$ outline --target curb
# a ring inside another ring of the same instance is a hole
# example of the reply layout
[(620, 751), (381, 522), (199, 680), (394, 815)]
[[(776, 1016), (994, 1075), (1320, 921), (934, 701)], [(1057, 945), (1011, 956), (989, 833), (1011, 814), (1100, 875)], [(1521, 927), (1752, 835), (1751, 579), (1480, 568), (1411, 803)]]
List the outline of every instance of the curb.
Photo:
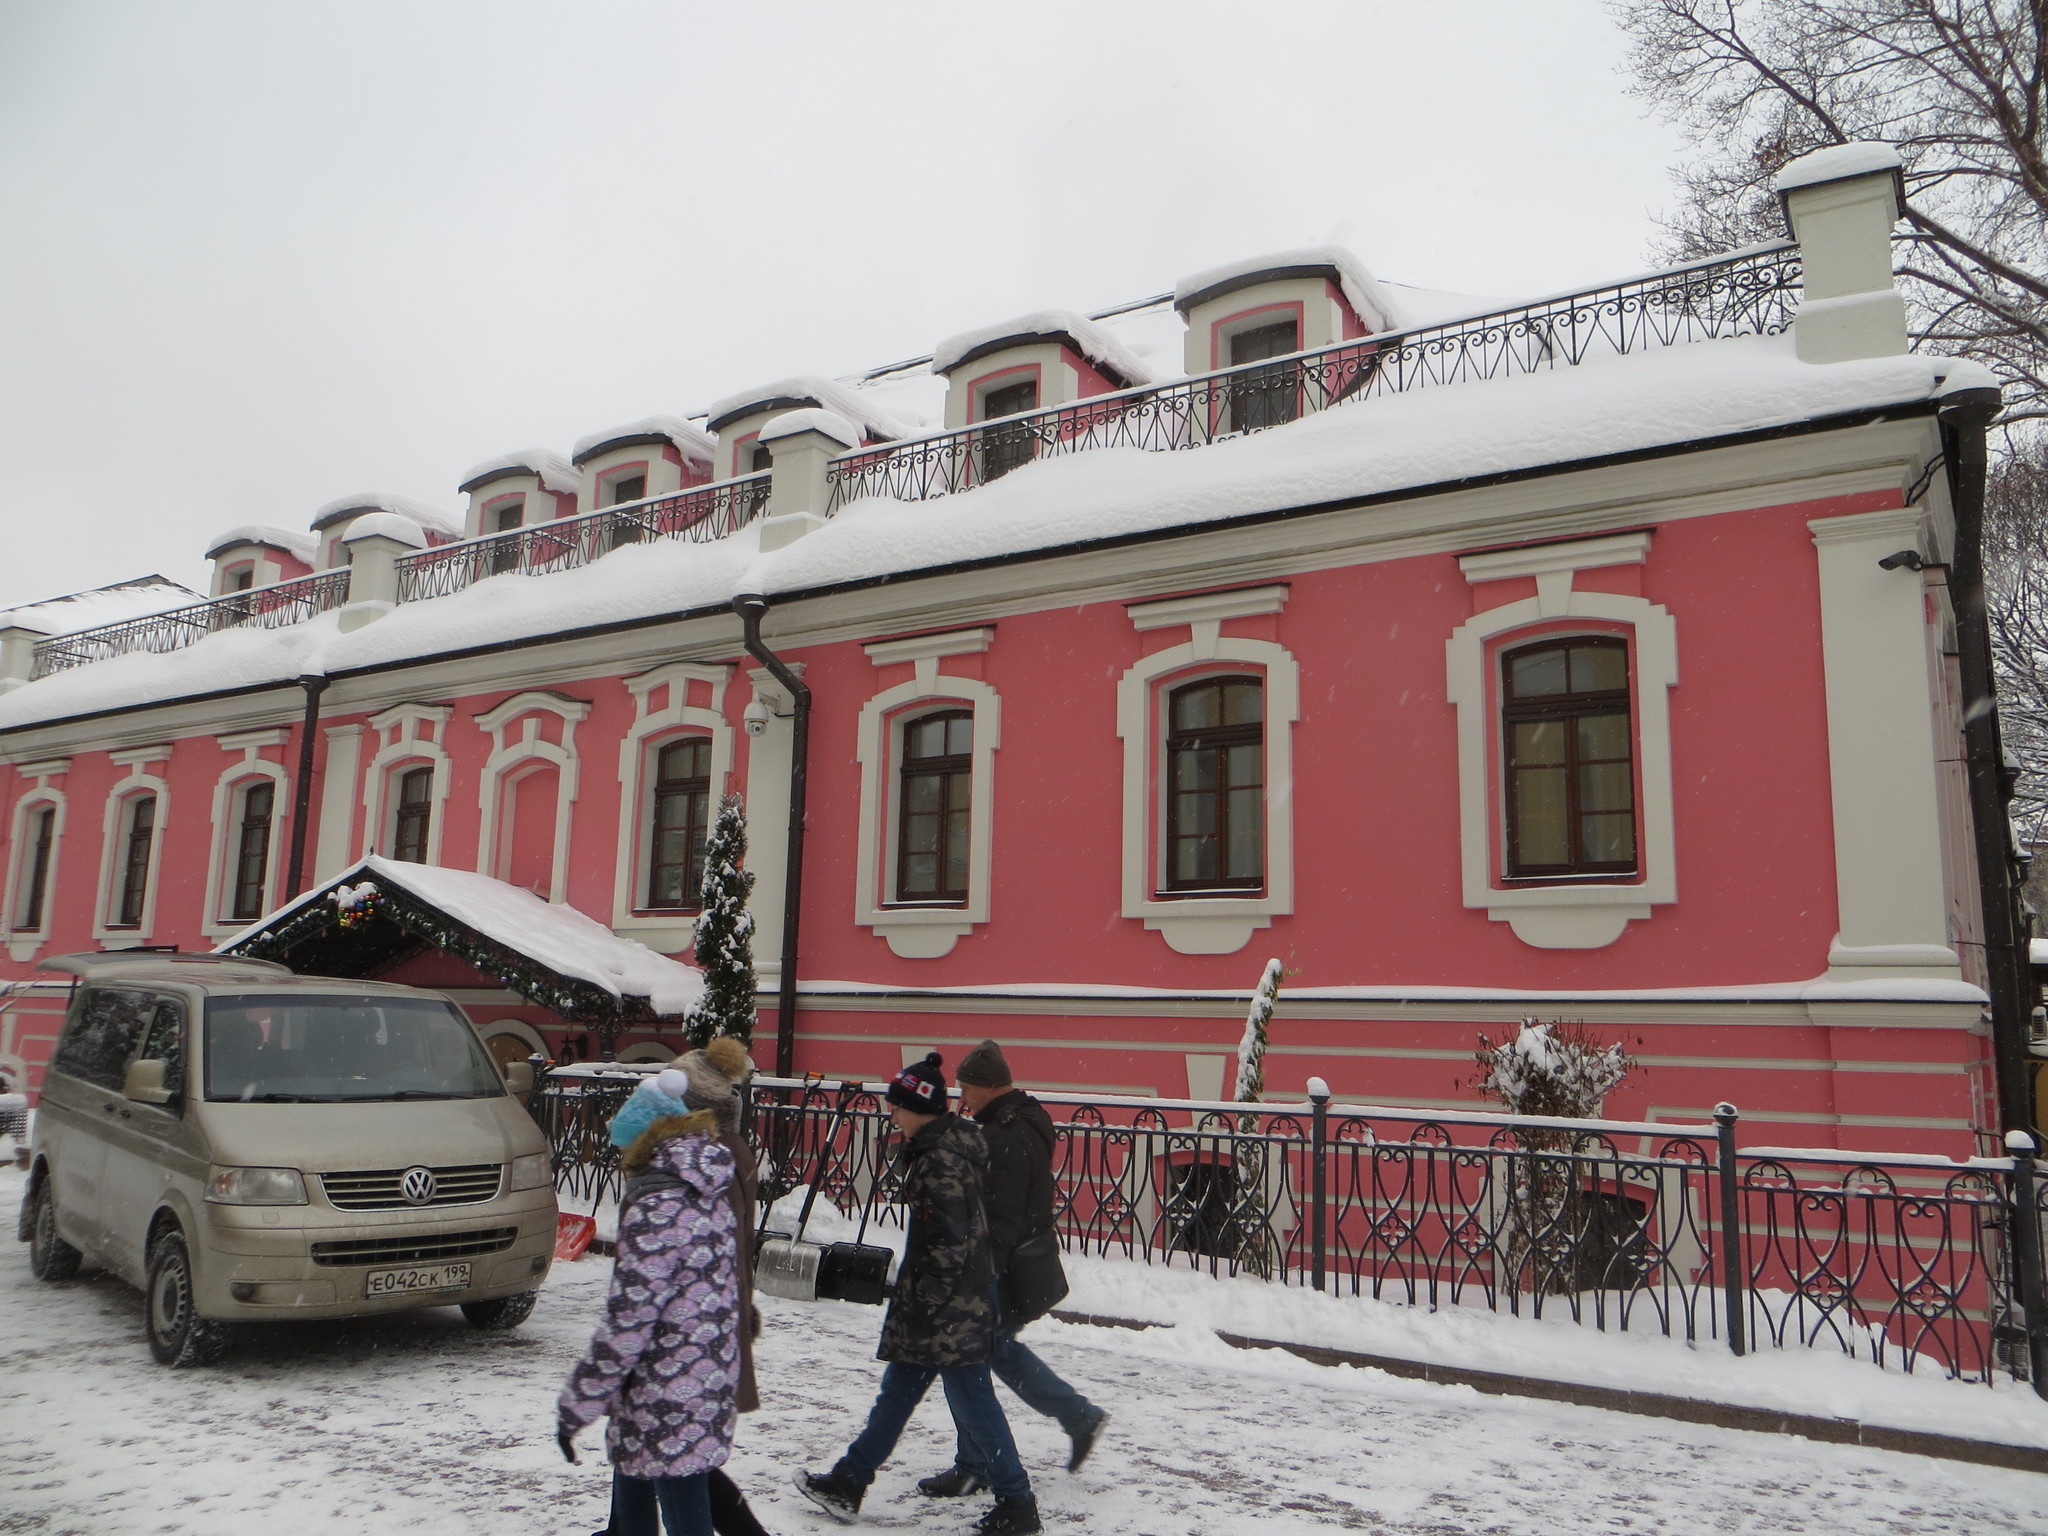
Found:
[[(1726, 1428), (1787, 1435), (2048, 1475), (2048, 1449), (1869, 1424), (1855, 1419), (1822, 1417), (1630, 1389), (1605, 1387), (1435, 1364), (1311, 1345), (1263, 1339), (1218, 1331), (1217, 1337), (1234, 1349), (1276, 1349), (1322, 1366), (1348, 1365), (1441, 1384), (1463, 1385), (1487, 1395), (1519, 1396)], [(1063, 1322), (1140, 1331), (1168, 1325), (1056, 1309), (1050, 1315)]]

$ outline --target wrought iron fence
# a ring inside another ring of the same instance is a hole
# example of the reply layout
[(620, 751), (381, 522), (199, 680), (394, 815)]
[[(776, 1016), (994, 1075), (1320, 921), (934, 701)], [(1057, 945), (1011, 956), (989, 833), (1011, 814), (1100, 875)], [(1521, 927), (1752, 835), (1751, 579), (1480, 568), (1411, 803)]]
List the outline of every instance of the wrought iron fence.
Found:
[(31, 676), (37, 679), (65, 669), (136, 652), (165, 653), (180, 650), (220, 630), (249, 627), (274, 628), (300, 624), (347, 601), (348, 573), (344, 570), (320, 573), (264, 587), (253, 588), (152, 615), (54, 637), (36, 643)]
[[(1990, 1382), (1999, 1370), (2026, 1376), (2029, 1327), (2018, 1270), (2027, 1231), (2014, 1218), (2031, 1210), (2036, 1244), (2048, 1212), (2028, 1161), (1869, 1156), (1816, 1149), (1735, 1148), (1736, 1112), (1725, 1106), (1713, 1125), (1681, 1126), (1330, 1105), (1243, 1107), (1045, 1092), (1060, 1135), (1054, 1165), (1057, 1228), (1068, 1251), (1298, 1285), (1430, 1308), (1464, 1306), (1751, 1349), (1805, 1346), (1838, 1349), (1892, 1367)], [(881, 1086), (756, 1078), (749, 1131), (763, 1156), (763, 1200), (807, 1184), (863, 1230), (901, 1225)], [(618, 1166), (605, 1127), (640, 1079), (633, 1069), (582, 1066), (545, 1074), (531, 1104), (554, 1149), (557, 1188), (593, 1206), (617, 1194)], [(2032, 1336), (2048, 1325), (2036, 1301)]]
[(596, 512), (421, 551), (398, 560), (400, 603), (446, 596), (491, 576), (510, 573), (537, 575), (584, 566), (622, 546), (660, 540), (714, 541), (728, 536), (758, 516), (767, 503), (769, 475), (763, 472)]
[(1797, 245), (1786, 244), (1737, 253), (1465, 320), (1375, 335), (1288, 357), (1223, 370), (1168, 385), (1133, 389), (1018, 415), (959, 431), (849, 453), (828, 468), (832, 508), (868, 495), (917, 502), (988, 483), (1031, 459), (1113, 446), (1158, 451), (1190, 448), (1274, 426), (1343, 403), (1428, 387), (1523, 374), (1576, 365), (1595, 355), (1628, 353), (1702, 340), (1783, 332), (1792, 322), (1802, 272)]

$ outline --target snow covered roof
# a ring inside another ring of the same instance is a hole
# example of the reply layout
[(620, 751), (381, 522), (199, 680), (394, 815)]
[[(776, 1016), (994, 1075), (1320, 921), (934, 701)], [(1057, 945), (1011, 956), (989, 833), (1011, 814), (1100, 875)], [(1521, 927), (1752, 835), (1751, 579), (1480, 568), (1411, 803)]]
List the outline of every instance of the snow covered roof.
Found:
[(1887, 143), (1856, 141), (1824, 147), (1794, 159), (1778, 171), (1773, 179), (1773, 187), (1781, 193), (1798, 188), (1878, 172), (1900, 172), (1902, 162), (1895, 147)]
[(424, 530), (416, 520), (400, 514), (389, 512), (369, 512), (352, 521), (343, 539), (344, 543), (352, 543), (375, 536), (383, 536), (417, 549), (427, 548), (428, 540)]
[(1006, 348), (1041, 341), (1052, 341), (1068, 345), (1126, 387), (1153, 382), (1153, 374), (1110, 329), (1080, 314), (1063, 310), (1044, 310), (951, 336), (937, 344), (930, 366), (934, 373), (944, 375), (975, 359)]
[(205, 558), (211, 559), (226, 549), (241, 544), (261, 545), (285, 550), (303, 561), (311, 562), (317, 550), (318, 540), (306, 534), (264, 525), (239, 525), (215, 536), (206, 547)]
[(763, 411), (818, 407), (845, 417), (876, 439), (893, 440), (912, 435), (916, 428), (892, 415), (861, 391), (824, 377), (801, 375), (786, 378), (723, 397), (708, 407), (708, 429), (715, 433), (740, 418)]
[(457, 490), (466, 494), (492, 480), (515, 474), (537, 476), (547, 491), (559, 494), (573, 494), (579, 489), (580, 478), (573, 465), (552, 451), (536, 448), (514, 451), (473, 466), (465, 474)]
[(285, 918), (312, 903), (332, 901), (339, 894), (344, 905), (365, 877), (400, 889), (471, 930), (557, 974), (590, 984), (620, 1001), (645, 998), (650, 1011), (664, 1016), (685, 1013), (703, 993), (702, 972), (624, 938), (572, 906), (544, 901), (530, 891), (472, 871), (395, 861), (373, 855), (220, 945), (221, 952), (235, 950), (268, 931), (277, 931)]
[(1376, 278), (1350, 250), (1335, 246), (1319, 246), (1267, 254), (1217, 266), (1181, 279), (1175, 286), (1174, 304), (1184, 314), (1198, 304), (1260, 282), (1300, 276), (1334, 277), (1350, 306), (1373, 331), (1398, 329), (1396, 313)]
[(337, 498), (322, 505), (316, 512), (309, 526), (314, 532), (321, 532), (334, 524), (367, 512), (387, 512), (409, 519), (425, 528), (461, 538), (463, 532), (462, 521), (445, 512), (409, 498), (385, 493), (366, 492)]
[(205, 600), (201, 594), (156, 573), (99, 588), (42, 600), (0, 611), (0, 626), (19, 626), (50, 634), (65, 634), (142, 617)]
[(686, 460), (710, 461), (715, 455), (716, 440), (681, 417), (658, 415), (606, 431), (590, 434), (578, 439), (573, 448), (571, 462), (579, 466), (589, 459), (613, 447), (642, 443), (666, 441), (673, 444)]
[(784, 413), (771, 419), (760, 431), (760, 441), (770, 442), (814, 430), (849, 449), (861, 445), (861, 430), (836, 412), (815, 408), (805, 408)]

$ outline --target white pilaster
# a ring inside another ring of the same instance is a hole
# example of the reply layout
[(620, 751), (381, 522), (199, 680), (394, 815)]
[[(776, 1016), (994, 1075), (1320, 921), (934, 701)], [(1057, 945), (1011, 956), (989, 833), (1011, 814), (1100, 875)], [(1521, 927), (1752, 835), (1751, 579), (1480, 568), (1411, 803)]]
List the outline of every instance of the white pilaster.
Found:
[(321, 805), (312, 879), (317, 883), (333, 877), (351, 864), (353, 821), (364, 727), (356, 723), (326, 727), (326, 749), (322, 776)]

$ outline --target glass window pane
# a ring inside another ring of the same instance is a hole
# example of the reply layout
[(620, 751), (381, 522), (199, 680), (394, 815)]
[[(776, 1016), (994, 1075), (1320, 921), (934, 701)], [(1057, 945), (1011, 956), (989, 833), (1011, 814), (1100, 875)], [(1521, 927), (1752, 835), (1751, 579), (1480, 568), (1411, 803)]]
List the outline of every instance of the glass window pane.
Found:
[(1519, 722), (1513, 726), (1512, 743), (1512, 760), (1517, 766), (1561, 764), (1565, 761), (1565, 722), (1555, 721)]
[(1216, 762), (1213, 752), (1201, 750), (1184, 750), (1174, 753), (1172, 779), (1174, 788), (1179, 791), (1190, 792), (1214, 787)]
[(1219, 689), (1213, 684), (1199, 684), (1180, 690), (1172, 696), (1172, 727), (1178, 731), (1196, 730), (1219, 724)]
[(1514, 773), (1516, 852), (1519, 865), (1563, 865), (1571, 862), (1569, 831), (1567, 824), (1566, 773), (1561, 769), (1521, 769)]
[(1257, 786), (1261, 779), (1261, 761), (1263, 754), (1262, 746), (1257, 743), (1241, 743), (1227, 749), (1227, 766), (1228, 780), (1231, 786)]
[(1630, 764), (1621, 763), (1584, 766), (1579, 771), (1581, 809), (1585, 812), (1623, 812), (1632, 810), (1632, 774)]
[(1566, 691), (1567, 674), (1565, 649), (1552, 648), (1541, 651), (1520, 654), (1511, 658), (1509, 664), (1510, 693), (1517, 699), (1559, 694)]
[(948, 755), (966, 755), (972, 751), (972, 717), (960, 716), (946, 722), (946, 751)]
[(921, 774), (906, 779), (906, 803), (911, 814), (925, 814), (935, 812), (941, 808), (941, 795), (942, 777), (934, 774)]
[(1628, 814), (1602, 814), (1582, 817), (1586, 861), (1596, 863), (1633, 863), (1635, 857), (1634, 818)]
[(1177, 841), (1173, 878), (1180, 883), (1200, 882), (1214, 878), (1213, 858), (1215, 845), (1213, 841), (1203, 838), (1184, 838)]
[(1579, 646), (1572, 649), (1570, 667), (1570, 692), (1592, 692), (1625, 689), (1627, 685), (1626, 650), (1619, 646)]
[(1216, 796), (1208, 794), (1182, 794), (1175, 797), (1176, 831), (1183, 836), (1209, 836), (1215, 829)]
[(1627, 760), (1631, 754), (1629, 718), (1625, 712), (1578, 717), (1578, 751), (1581, 760)]
[(909, 855), (904, 861), (906, 894), (917, 894), (928, 893), (934, 890), (937, 865), (936, 857), (927, 851)]
[(1225, 693), (1224, 722), (1230, 724), (1259, 724), (1262, 716), (1261, 701), (1262, 686), (1256, 681), (1235, 681), (1227, 685)]

